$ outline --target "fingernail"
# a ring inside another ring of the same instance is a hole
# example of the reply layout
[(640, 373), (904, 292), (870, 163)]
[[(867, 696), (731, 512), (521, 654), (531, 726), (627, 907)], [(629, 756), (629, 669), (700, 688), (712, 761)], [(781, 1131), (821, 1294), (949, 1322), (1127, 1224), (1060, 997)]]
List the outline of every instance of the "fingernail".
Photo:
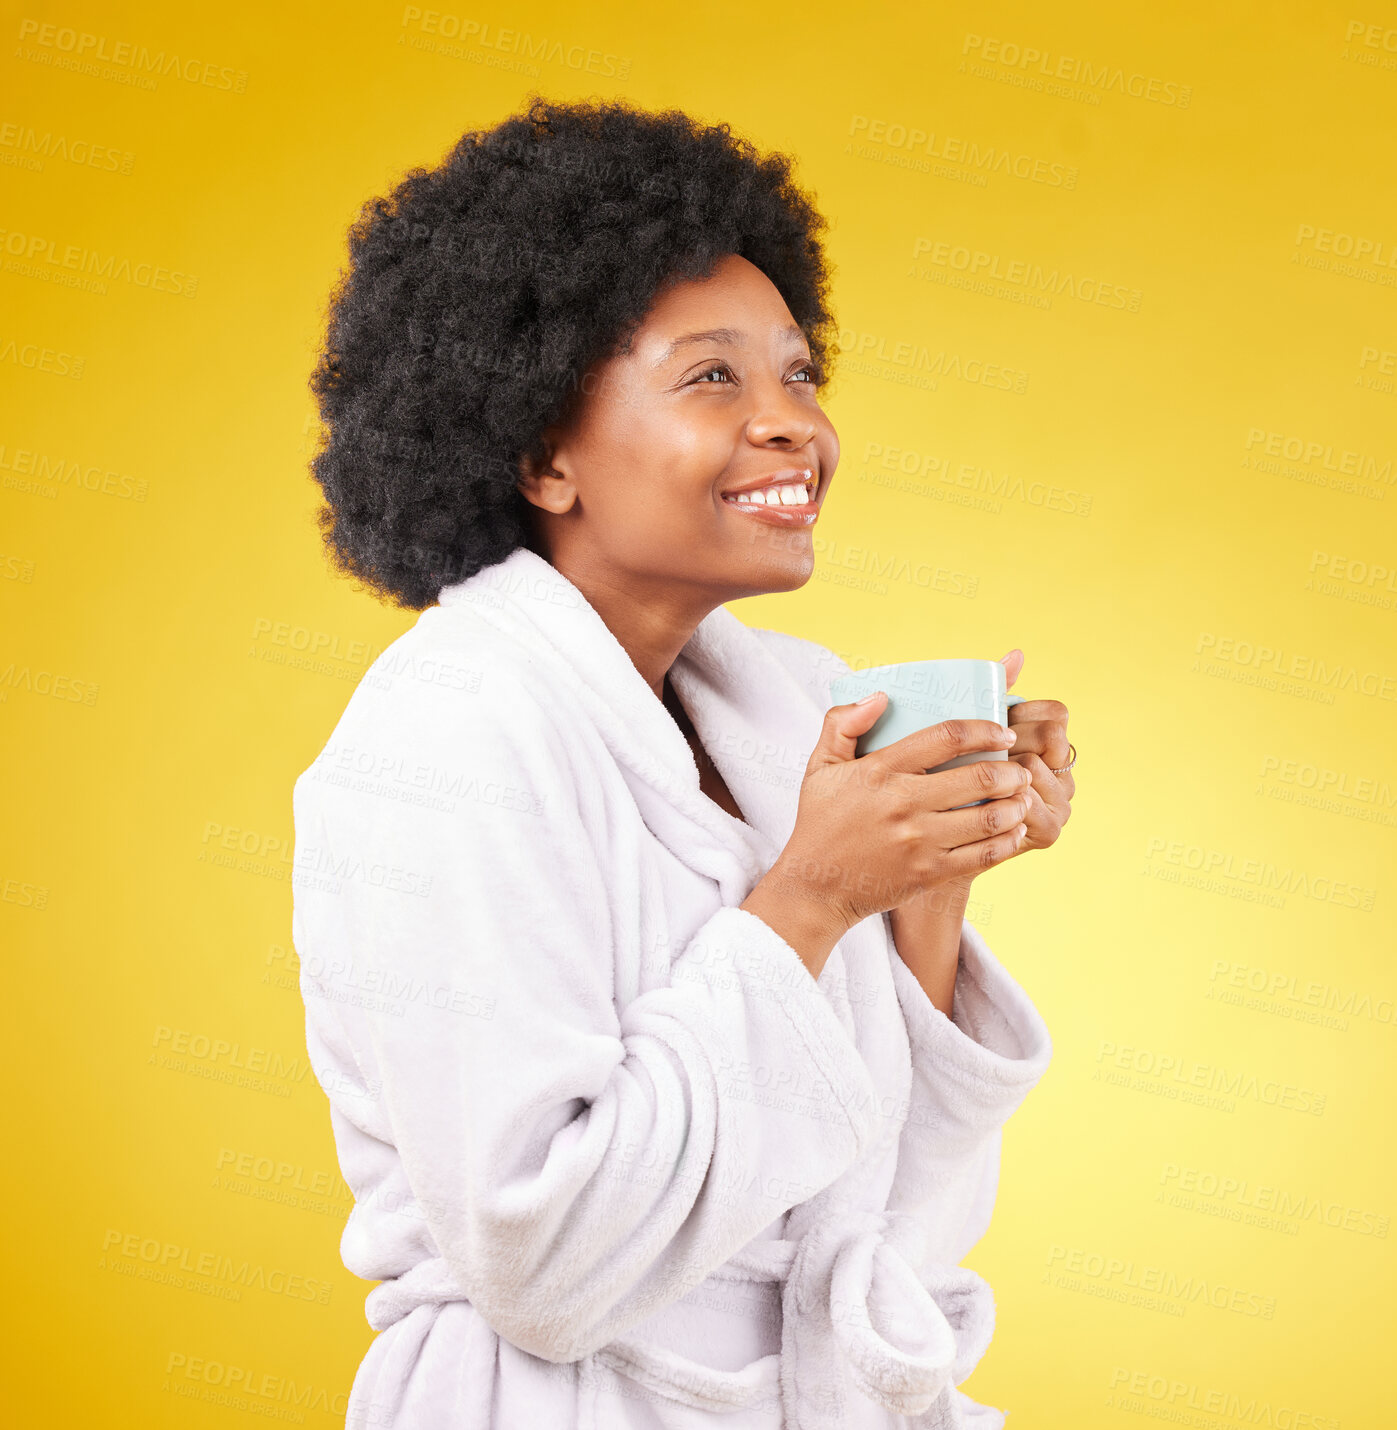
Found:
[(885, 693), (880, 691), (874, 691), (855, 702), (856, 706), (865, 705), (875, 700), (879, 695)]
[(1018, 648), (1015, 648), (1000, 658), (1000, 663), (1006, 663), (1015, 653), (1021, 653)]

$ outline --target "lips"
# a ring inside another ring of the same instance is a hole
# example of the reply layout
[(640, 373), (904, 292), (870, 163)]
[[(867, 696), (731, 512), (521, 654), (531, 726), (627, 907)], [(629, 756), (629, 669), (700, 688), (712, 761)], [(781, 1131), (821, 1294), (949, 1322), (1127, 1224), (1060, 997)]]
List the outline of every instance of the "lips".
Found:
[(812, 525), (817, 518), (819, 509), (815, 496), (817, 480), (812, 468), (793, 468), (767, 474), (721, 494), (723, 502), (749, 518), (767, 524), (790, 527), (804, 527)]
[(769, 495), (779, 495), (782, 487), (803, 487), (801, 504), (805, 505), (813, 500), (818, 487), (818, 479), (812, 466), (800, 466), (773, 471), (751, 479), (747, 482), (726, 490), (720, 494), (725, 501), (743, 500), (751, 501), (759, 491), (765, 499)]

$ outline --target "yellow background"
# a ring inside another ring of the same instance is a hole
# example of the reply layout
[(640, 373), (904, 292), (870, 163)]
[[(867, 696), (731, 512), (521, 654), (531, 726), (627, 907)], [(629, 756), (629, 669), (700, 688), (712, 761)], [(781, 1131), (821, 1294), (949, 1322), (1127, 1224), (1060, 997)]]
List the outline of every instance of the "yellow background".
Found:
[[(0, 920), (12, 975), (7, 1416), (17, 1425), (225, 1426), (255, 1412), (331, 1427), (372, 1334), (337, 1245), (345, 1211), (324, 1096), (309, 1073), (289, 935), (291, 783), (322, 746), (368, 660), (412, 621), (331, 574), (317, 544), (308, 376), (346, 228), (362, 201), (540, 92), (679, 106), (789, 152), (827, 215), (846, 359), (828, 400), (844, 449), (805, 589), (737, 604), (741, 619), (818, 638), (854, 663), (1026, 651), (1019, 692), (1064, 700), (1079, 753), (1074, 819), (1057, 846), (983, 876), (970, 914), (1046, 1016), (1057, 1050), (1048, 1074), (1007, 1128), (999, 1207), (970, 1263), (996, 1288), (999, 1329), (966, 1391), (1028, 1426), (1135, 1426), (1162, 1412), (1185, 1424), (1391, 1424), (1393, 1142), (1393, 716), (1397, 709), (1397, 184), (1397, 11), (1389, 5), (1174, 6), (1142, 16), (1118, 5), (616, 7), (594, 13), (555, 1), (442, 12), (484, 26), (448, 41), (396, 6), (74, 4), (12, 10), (3, 58), (3, 426), (0, 707), (10, 779), (0, 857)], [(59, 282), (68, 248), (115, 266), (104, 291)], [(178, 58), (182, 69), (136, 85), (121, 43)], [(220, 1273), (171, 1280), (207, 1253)]]

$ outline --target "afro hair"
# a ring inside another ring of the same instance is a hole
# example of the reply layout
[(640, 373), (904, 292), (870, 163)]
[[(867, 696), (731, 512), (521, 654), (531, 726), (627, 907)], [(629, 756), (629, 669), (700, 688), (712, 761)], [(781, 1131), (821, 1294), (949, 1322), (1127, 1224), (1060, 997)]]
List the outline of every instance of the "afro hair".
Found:
[(827, 223), (791, 177), (791, 160), (780, 152), (763, 156), (724, 123), (706, 127), (678, 110), (647, 112), (618, 101), (551, 103), (531, 93), (523, 110), (489, 130), (466, 132), (437, 168), (411, 168), (387, 195), (366, 201), (348, 233), (348, 261), (330, 295), (322, 350), (310, 381), (323, 425), (310, 469), (325, 498), (318, 520), (334, 564), (398, 606), (420, 610), (436, 601), (441, 589), (503, 560), (529, 538), (527, 502), (518, 488), (521, 459), (546, 460), (543, 433), (570, 414), (590, 366), (625, 350), (660, 290), (671, 281), (706, 277), (726, 254), (739, 254), (767, 274), (807, 337), (817, 386), (827, 380), (833, 319), (827, 305), (829, 270), (821, 242)]

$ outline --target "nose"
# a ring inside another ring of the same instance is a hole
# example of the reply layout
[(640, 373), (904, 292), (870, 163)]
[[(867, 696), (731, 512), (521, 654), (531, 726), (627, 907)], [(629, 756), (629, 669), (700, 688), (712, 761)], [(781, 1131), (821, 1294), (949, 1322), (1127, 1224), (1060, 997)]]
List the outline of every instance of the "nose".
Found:
[(810, 443), (816, 434), (817, 422), (808, 405), (808, 400), (803, 400), (793, 393), (779, 377), (773, 377), (760, 385), (747, 426), (748, 439), (756, 445), (767, 446), (775, 443), (797, 450)]

